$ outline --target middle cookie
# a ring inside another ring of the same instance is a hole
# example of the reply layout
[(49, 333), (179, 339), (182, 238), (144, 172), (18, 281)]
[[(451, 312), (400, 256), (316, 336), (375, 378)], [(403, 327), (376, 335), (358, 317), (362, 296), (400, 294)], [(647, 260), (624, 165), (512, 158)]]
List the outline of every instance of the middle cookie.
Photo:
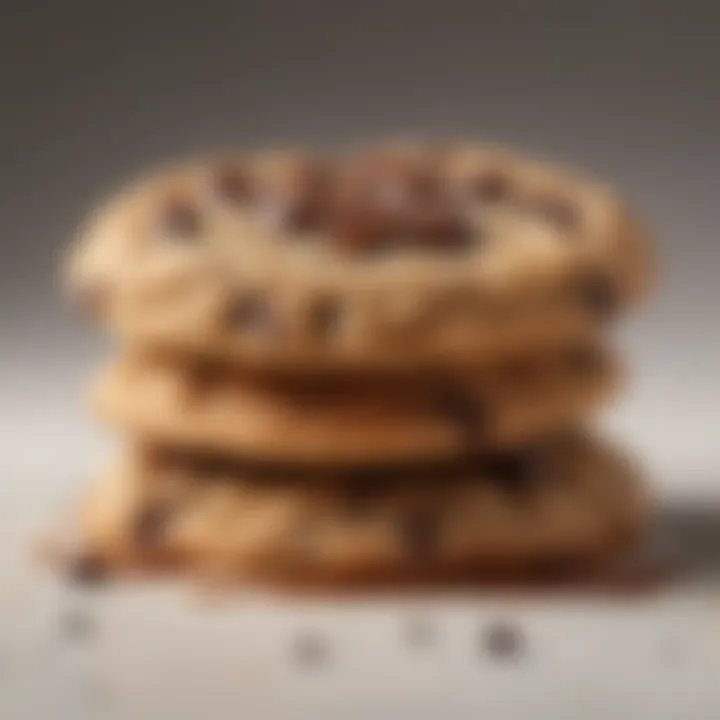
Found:
[(616, 358), (596, 347), (572, 346), (506, 363), (474, 375), (456, 375), (450, 383), (433, 376), (392, 380), (364, 377), (355, 379), (324, 377), (316, 381), (255, 377), (216, 365), (181, 362), (176, 358), (127, 356), (106, 370), (92, 387), (91, 402), (101, 418), (137, 436), (161, 443), (237, 458), (267, 462), (330, 465), (367, 465), (442, 461), (487, 450), (514, 446), (541, 439), (571, 425), (611, 398), (622, 376)]

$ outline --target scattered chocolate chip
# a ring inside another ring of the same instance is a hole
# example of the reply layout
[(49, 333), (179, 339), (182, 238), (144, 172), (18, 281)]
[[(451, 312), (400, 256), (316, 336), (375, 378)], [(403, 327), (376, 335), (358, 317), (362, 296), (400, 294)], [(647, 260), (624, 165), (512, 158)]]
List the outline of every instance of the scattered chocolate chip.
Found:
[(471, 189), (473, 196), (485, 202), (493, 203), (505, 201), (509, 199), (511, 192), (511, 186), (508, 178), (504, 175), (498, 172), (493, 172), (476, 177), (471, 183)]
[(89, 553), (80, 553), (69, 561), (67, 568), (68, 579), (74, 583), (85, 586), (95, 586), (107, 579), (108, 573), (108, 568), (106, 562), (100, 556)]
[(216, 196), (223, 201), (235, 204), (242, 204), (246, 203), (252, 199), (252, 187), (249, 176), (245, 170), (236, 166), (228, 166), (217, 169), (213, 176), (212, 181), (213, 190)]
[(616, 285), (611, 279), (602, 275), (596, 275), (582, 279), (579, 289), (580, 295), (583, 303), (595, 316), (603, 320), (610, 320), (616, 316), (619, 309), (620, 299)]
[(496, 621), (483, 631), (481, 637), (481, 645), (483, 650), (496, 660), (505, 661), (517, 661), (522, 657), (525, 651), (525, 638), (520, 627), (505, 621)]
[(305, 667), (316, 667), (326, 662), (329, 654), (329, 649), (324, 639), (316, 633), (304, 632), (295, 638), (292, 650), (295, 661)]
[(86, 612), (76, 608), (67, 611), (60, 616), (60, 630), (64, 638), (75, 640), (84, 640), (89, 638), (94, 634), (96, 627), (93, 616)]
[(174, 240), (185, 241), (195, 239), (201, 231), (202, 221), (199, 209), (192, 201), (180, 198), (173, 198), (168, 201), (161, 211), (161, 224), (165, 233)]
[(406, 552), (413, 560), (420, 561), (431, 559), (437, 550), (440, 530), (439, 520), (435, 513), (428, 511), (415, 511), (403, 519), (400, 529), (402, 544)]
[(256, 332), (269, 332), (275, 324), (275, 320), (269, 300), (266, 296), (259, 294), (250, 294), (236, 299), (230, 306), (227, 317), (228, 324), (234, 328)]
[(579, 220), (576, 208), (567, 200), (559, 197), (541, 197), (533, 201), (530, 206), (534, 212), (557, 227), (564, 230), (569, 230), (577, 226)]

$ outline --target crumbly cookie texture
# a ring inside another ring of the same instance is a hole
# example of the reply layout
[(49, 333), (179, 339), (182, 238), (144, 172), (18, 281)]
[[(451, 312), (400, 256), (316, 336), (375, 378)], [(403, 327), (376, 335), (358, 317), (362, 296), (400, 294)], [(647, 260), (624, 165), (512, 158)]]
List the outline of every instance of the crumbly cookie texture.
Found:
[(583, 438), (571, 438), (517, 452), (495, 454), (467, 466), (407, 472), (344, 473), (341, 479), (315, 476), (312, 482), (286, 471), (265, 472), (139, 449), (90, 489), (81, 513), (86, 562), (112, 570), (166, 567), (234, 576), (255, 574), (336, 578), (463, 567), (490, 568), (530, 567), (570, 560), (579, 562), (612, 554), (638, 537), (647, 517), (647, 502), (638, 471), (620, 453)]
[(300, 463), (355, 465), (441, 460), (490, 449), (516, 446), (552, 435), (573, 424), (611, 398), (620, 384), (621, 372), (613, 355), (594, 346), (560, 347), (551, 352), (507, 362), (483, 372), (444, 380), (432, 376), (423, 381), (360, 377), (353, 380), (326, 378), (313, 382), (267, 377), (255, 377), (210, 363), (183, 363), (174, 358), (130, 355), (108, 368), (92, 387), (91, 401), (99, 416), (134, 435), (173, 445), (238, 457)]
[(283, 152), (250, 157), (224, 156), (168, 170), (133, 185), (91, 216), (71, 254), (68, 285), (75, 298), (111, 328), (141, 344), (161, 345), (254, 363), (296, 367), (381, 366), (473, 362), (517, 348), (538, 347), (568, 338), (587, 337), (645, 293), (649, 275), (644, 236), (619, 199), (601, 186), (494, 147), (467, 146), (430, 150), (397, 146), (327, 159)]

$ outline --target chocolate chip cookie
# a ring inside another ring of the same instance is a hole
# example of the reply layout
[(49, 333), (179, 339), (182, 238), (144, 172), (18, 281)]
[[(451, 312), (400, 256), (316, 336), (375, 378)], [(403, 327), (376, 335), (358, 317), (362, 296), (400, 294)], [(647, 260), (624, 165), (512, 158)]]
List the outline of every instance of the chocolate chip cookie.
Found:
[(252, 376), (218, 364), (183, 362), (177, 358), (129, 354), (106, 370), (92, 388), (92, 403), (101, 417), (134, 435), (180, 447), (238, 457), (319, 465), (365, 465), (443, 460), (497, 448), (512, 447), (545, 437), (573, 424), (608, 401), (619, 386), (622, 374), (612, 353), (593, 346), (573, 345), (513, 359), (479, 372), (447, 378), (392, 378), (363, 376), (296, 380), (292, 377)]
[(70, 259), (69, 286), (73, 296), (107, 326), (134, 343), (233, 360), (249, 365), (317, 371), (336, 368), (453, 367), (594, 335), (645, 293), (651, 276), (643, 232), (614, 193), (590, 181), (496, 147), (450, 146), (439, 149), (387, 147), (323, 157), (292, 153), (216, 157), (167, 170), (135, 184), (105, 204), (88, 221)]
[(455, 567), (533, 567), (563, 559), (586, 560), (610, 554), (636, 537), (644, 524), (647, 512), (645, 492), (638, 472), (622, 453), (575, 433), (540, 445), (489, 455), (465, 464), (401, 473), (384, 471), (303, 476), (284, 470), (266, 471), (239, 465), (216, 465), (202, 458), (135, 447), (135, 451), (91, 489), (81, 512), (87, 554), (110, 569), (162, 567), (208, 571), (221, 570), (235, 576), (249, 574), (315, 576), (340, 579), (386, 573), (391, 577)]

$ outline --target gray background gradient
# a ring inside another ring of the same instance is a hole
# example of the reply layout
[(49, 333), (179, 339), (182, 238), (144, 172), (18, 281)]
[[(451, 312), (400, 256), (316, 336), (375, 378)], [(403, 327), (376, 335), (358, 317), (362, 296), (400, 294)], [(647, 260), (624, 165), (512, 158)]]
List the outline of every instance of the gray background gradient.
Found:
[[(625, 322), (619, 342), (636, 376), (629, 392), (607, 418), (608, 424), (644, 456), (656, 487), (669, 493), (720, 492), (719, 322), (720, 129), (720, 10), (713, 0), (495, 0), (454, 1), (332, 0), (262, 1), (4, 0), (0, 4), (0, 248), (0, 441), (0, 718), (106, 718), (90, 698), (119, 703), (109, 717), (426, 718), (718, 718), (718, 599), (616, 609), (584, 604), (516, 608), (505, 599), (481, 612), (477, 601), (428, 610), (441, 631), (439, 645), (420, 662), (410, 662), (398, 635), (396, 607), (282, 605), (246, 597), (231, 611), (197, 618), (176, 588), (100, 594), (90, 616), (100, 629), (85, 647), (86, 665), (67, 664), (77, 644), (57, 641), (64, 614), (79, 600), (59, 583), (26, 587), (27, 553), (18, 552), (106, 459), (109, 434), (93, 426), (81, 402), (82, 385), (108, 350), (108, 340), (83, 325), (60, 299), (59, 257), (86, 212), (120, 183), (156, 162), (222, 146), (250, 147), (293, 142), (324, 145), (409, 132), (494, 139), (592, 170), (624, 190), (653, 230), (663, 271), (659, 295), (644, 313)], [(512, 672), (475, 655), (474, 637), (499, 612), (520, 619), (530, 642), (529, 658)], [(333, 641), (333, 664), (311, 680), (286, 660), (293, 634), (311, 627)], [(705, 524), (719, 528), (717, 512)], [(718, 548), (716, 529), (706, 537)]]
[(717, 36), (718, 11), (713, 2), (420, 2), (241, 2), (89, 2), (3, 2), (0, 26), (0, 157), (2, 244), (0, 396), (2, 400), (3, 488), (17, 502), (34, 497), (34, 488), (74, 483), (105, 456), (103, 438), (86, 417), (79, 398), (84, 378), (97, 364), (106, 341), (80, 324), (62, 303), (57, 275), (58, 257), (85, 213), (103, 196), (138, 171), (161, 160), (224, 146), (253, 146), (295, 142), (320, 145), (410, 132), (495, 139), (587, 168), (622, 187), (652, 228), (664, 272), (659, 295), (647, 311), (625, 323), (621, 341), (635, 374), (634, 384), (608, 421), (645, 455), (660, 488), (712, 484), (720, 467), (718, 304), (720, 300), (719, 198), (720, 46)]

